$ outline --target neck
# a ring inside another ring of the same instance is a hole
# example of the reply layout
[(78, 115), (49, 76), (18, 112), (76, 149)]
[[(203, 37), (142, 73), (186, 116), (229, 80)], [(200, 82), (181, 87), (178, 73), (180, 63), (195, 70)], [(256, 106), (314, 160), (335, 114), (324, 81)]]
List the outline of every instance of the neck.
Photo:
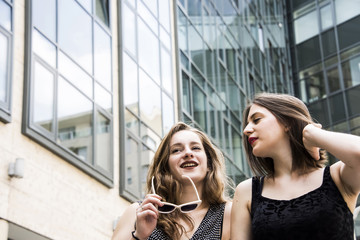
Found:
[[(180, 201), (181, 203), (185, 203), (194, 201), (198, 200), (195, 190), (191, 183), (188, 184), (184, 185), (183, 184), (183, 189), (182, 193), (180, 197), (181, 198)], [(202, 185), (198, 184), (196, 185), (199, 196), (202, 201)]]

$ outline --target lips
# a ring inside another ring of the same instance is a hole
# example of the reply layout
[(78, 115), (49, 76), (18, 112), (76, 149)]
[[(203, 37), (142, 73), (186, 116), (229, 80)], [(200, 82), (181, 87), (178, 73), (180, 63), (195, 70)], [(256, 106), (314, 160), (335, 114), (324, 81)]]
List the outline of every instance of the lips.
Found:
[(183, 163), (179, 166), (182, 168), (190, 168), (198, 166), (198, 164), (196, 162), (192, 161), (188, 161)]
[(248, 140), (249, 144), (252, 145), (253, 145), (253, 143), (259, 138), (253, 137), (249, 137)]

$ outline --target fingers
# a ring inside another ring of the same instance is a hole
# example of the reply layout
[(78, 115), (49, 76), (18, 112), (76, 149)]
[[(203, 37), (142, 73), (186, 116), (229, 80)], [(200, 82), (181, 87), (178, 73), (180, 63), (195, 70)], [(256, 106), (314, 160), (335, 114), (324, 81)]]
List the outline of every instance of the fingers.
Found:
[(153, 194), (147, 194), (144, 200), (137, 209), (136, 214), (137, 212), (137, 217), (150, 216), (152, 216), (156, 218), (157, 219), (159, 215), (158, 211), (157, 206), (161, 206), (164, 204), (160, 201), (161, 197), (159, 195)]

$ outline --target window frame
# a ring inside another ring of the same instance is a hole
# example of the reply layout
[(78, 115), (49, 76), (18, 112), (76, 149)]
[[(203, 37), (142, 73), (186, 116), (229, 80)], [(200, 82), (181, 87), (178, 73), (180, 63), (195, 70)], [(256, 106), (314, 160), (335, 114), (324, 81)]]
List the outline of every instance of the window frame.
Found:
[[(22, 128), (22, 133), (42, 146), (100, 182), (110, 188), (114, 186), (114, 165), (113, 161), (114, 157), (113, 137), (114, 135), (113, 126), (114, 122), (113, 111), (113, 68), (111, 68), (111, 83), (112, 113), (107, 112), (96, 104), (94, 95), (91, 101), (92, 109), (91, 115), (92, 119), (91, 124), (92, 132), (91, 136), (92, 140), (91, 147), (91, 152), (93, 156), (90, 162), (82, 161), (75, 153), (56, 142), (52, 133), (44, 131), (32, 123), (31, 117), (34, 111), (32, 104), (34, 97), (32, 91), (34, 84), (34, 68), (36, 61), (54, 74), (55, 83), (54, 88), (54, 104), (57, 105), (57, 97), (59, 89), (57, 83), (63, 76), (60, 75), (58, 66), (53, 67), (47, 66), (49, 64), (36, 55), (32, 46), (34, 26), (32, 22), (32, 8), (33, 0), (25, 2), (25, 57), (24, 74), (23, 105)], [(98, 120), (96, 115), (102, 115), (110, 121), (109, 125), (110, 145), (108, 150), (110, 155), (109, 157), (110, 165), (108, 171), (103, 169), (97, 164), (96, 157), (96, 140), (97, 136), (96, 129)], [(93, 30), (93, 24), (97, 24), (104, 29), (104, 24), (98, 19), (95, 13), (91, 13), (92, 20), (91, 25)], [(113, 38), (110, 24), (107, 30), (110, 37), (111, 65), (114, 59), (112, 46)], [(56, 123), (53, 127), (55, 136), (58, 130), (57, 107), (53, 107), (53, 115)], [(56, 42), (56, 56), (57, 60), (60, 50), (58, 42)], [(91, 78), (94, 85), (97, 78), (92, 72)], [(95, 34), (92, 30), (92, 39), (94, 42)], [(56, 7), (56, 13), (58, 16), (58, 10)], [(109, 2), (109, 9), (112, 7)], [(58, 24), (58, 18), (55, 23)], [(111, 15), (109, 19), (111, 22)], [(91, 51), (95, 54), (94, 50)]]

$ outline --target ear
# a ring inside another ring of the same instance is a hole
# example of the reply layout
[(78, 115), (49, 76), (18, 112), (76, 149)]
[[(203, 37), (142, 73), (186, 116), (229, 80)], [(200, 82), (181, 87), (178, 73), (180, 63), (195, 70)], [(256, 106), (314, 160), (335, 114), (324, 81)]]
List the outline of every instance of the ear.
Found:
[(289, 132), (290, 128), (291, 127), (285, 126), (284, 130), (286, 131), (284, 132)]

